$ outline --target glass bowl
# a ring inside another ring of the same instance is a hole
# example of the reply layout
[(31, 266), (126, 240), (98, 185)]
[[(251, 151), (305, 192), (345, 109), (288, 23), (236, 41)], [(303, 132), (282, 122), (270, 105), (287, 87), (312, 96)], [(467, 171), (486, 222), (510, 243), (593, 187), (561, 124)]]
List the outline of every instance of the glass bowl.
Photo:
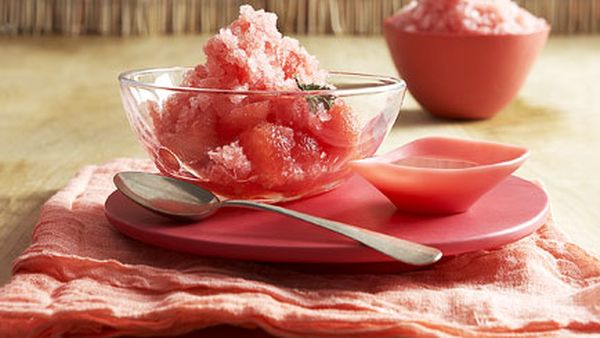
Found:
[(129, 122), (141, 143), (158, 168), (163, 174), (193, 183), (226, 198), (241, 198), (273, 203), (292, 200), (320, 193), (332, 189), (344, 181), (350, 174), (349, 162), (373, 155), (391, 128), (400, 110), (406, 87), (404, 81), (391, 77), (352, 73), (331, 72), (327, 81), (333, 88), (311, 90), (312, 86), (304, 86), (303, 91), (228, 90), (179, 86), (191, 67), (170, 67), (128, 71), (119, 75), (122, 99)]

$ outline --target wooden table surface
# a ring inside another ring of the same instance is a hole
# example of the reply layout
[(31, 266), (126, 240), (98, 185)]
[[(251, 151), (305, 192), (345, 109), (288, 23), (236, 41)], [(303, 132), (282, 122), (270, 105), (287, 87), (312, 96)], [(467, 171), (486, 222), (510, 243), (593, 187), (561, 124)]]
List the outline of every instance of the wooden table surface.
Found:
[[(120, 71), (135, 68), (184, 64), (189, 65), (204, 61), (200, 47), (207, 37), (187, 36), (183, 37), (135, 38), (126, 39), (93, 37), (79, 38), (50, 37), (38, 38), (0, 38), (0, 286), (10, 278), (11, 263), (28, 245), (41, 205), (70, 179), (82, 165), (104, 162), (116, 157), (145, 157), (144, 153), (129, 128), (121, 106), (116, 77)], [(380, 151), (385, 151), (418, 137), (429, 135), (444, 135), (485, 139), (524, 145), (533, 151), (532, 157), (518, 173), (524, 177), (542, 180), (550, 194), (553, 212), (560, 228), (576, 242), (596, 254), (600, 254), (600, 110), (600, 37), (553, 37), (549, 42), (518, 97), (499, 115), (487, 121), (461, 122), (436, 119), (423, 112), (410, 97), (406, 101), (398, 121)], [(318, 57), (325, 68), (395, 75), (395, 71), (382, 38), (332, 37), (300, 37), (307, 49)]]

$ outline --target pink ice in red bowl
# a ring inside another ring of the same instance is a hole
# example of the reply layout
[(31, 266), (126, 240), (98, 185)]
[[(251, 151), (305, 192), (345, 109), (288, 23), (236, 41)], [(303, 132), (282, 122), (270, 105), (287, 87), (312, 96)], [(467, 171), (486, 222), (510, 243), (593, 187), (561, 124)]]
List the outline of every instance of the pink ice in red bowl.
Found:
[(442, 137), (427, 137), (412, 142), (381, 156), (351, 162), (352, 169), (366, 179), (388, 197), (400, 210), (415, 213), (438, 214), (447, 214), (465, 212), (482, 196), (520, 167), (529, 155), (528, 149), (517, 146), (485, 141), (479, 141)]
[(551, 29), (543, 19), (537, 18), (511, 1), (505, 0), (492, 1), (482, 0), (475, 1), (457, 0), (423, 0), (406, 7), (395, 15), (385, 20), (383, 27), (385, 38), (396, 68), (401, 76), (408, 84), (409, 91), (425, 110), (436, 116), (458, 119), (481, 119), (491, 117), (503, 109), (517, 94), (545, 43)]

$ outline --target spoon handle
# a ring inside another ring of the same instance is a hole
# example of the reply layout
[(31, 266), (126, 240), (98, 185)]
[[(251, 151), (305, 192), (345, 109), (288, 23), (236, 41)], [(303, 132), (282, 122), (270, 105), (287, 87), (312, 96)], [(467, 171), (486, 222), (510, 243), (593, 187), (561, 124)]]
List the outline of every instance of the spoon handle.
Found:
[(274, 205), (242, 200), (227, 200), (222, 202), (222, 206), (234, 206), (265, 210), (275, 212), (310, 223), (337, 233), (361, 243), (373, 249), (397, 260), (408, 264), (420, 266), (427, 265), (437, 262), (442, 256), (442, 252), (440, 250), (427, 246), (358, 227), (310, 215), (289, 209)]

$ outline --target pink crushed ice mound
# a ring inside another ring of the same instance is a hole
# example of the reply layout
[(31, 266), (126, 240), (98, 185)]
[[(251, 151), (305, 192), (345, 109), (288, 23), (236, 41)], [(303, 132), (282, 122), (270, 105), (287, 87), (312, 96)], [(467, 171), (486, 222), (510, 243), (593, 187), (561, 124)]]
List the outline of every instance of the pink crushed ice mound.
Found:
[[(341, 99), (329, 96), (282, 95), (270, 93), (247, 93), (242, 95), (213, 92), (182, 92), (170, 95), (162, 105), (155, 103), (148, 105), (158, 141), (183, 163), (187, 171), (200, 180), (200, 185), (222, 195), (249, 198), (262, 198), (274, 192), (282, 196), (302, 196), (310, 193), (325, 182), (335, 181), (337, 175), (341, 178), (350, 171), (339, 170), (357, 156), (358, 130), (356, 117), (348, 105)], [(242, 5), (239, 18), (208, 41), (204, 47), (207, 61), (187, 73), (181, 86), (245, 91), (276, 91), (299, 92), (308, 87), (328, 88), (326, 82), (327, 72), (318, 68), (318, 61), (301, 46), (297, 40), (281, 36), (276, 27), (276, 15)], [(158, 168), (168, 175), (172, 173), (172, 154), (163, 159), (164, 151), (156, 151)]]
[(545, 28), (548, 24), (542, 19), (534, 16), (526, 10), (520, 7), (513, 0), (416, 0), (408, 4), (392, 17), (392, 21), (396, 26), (410, 32), (431, 32), (465, 34), (524, 34), (536, 32)]
[(298, 90), (295, 77), (302, 83), (325, 84), (327, 73), (318, 67), (318, 61), (301, 46), (298, 40), (283, 36), (276, 28), (277, 15), (260, 10), (256, 11), (249, 5), (240, 6), (240, 16), (228, 27), (220, 30), (219, 34), (211, 38), (203, 48), (207, 58), (206, 64), (197, 66), (194, 72), (190, 73), (183, 83), (187, 86), (210, 88), (251, 90)]

